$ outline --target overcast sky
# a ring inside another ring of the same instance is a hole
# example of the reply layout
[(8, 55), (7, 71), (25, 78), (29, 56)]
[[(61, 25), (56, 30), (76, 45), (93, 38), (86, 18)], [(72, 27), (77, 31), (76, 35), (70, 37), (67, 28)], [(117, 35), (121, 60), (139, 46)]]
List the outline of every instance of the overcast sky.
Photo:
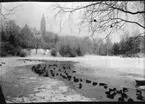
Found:
[[(74, 16), (73, 20), (68, 20), (68, 18), (60, 16), (57, 20), (56, 20), (54, 16), (55, 14), (53, 8), (52, 8), (55, 3), (47, 2), (42, 3), (44, 2), (10, 2), (8, 3), (2, 3), (3, 7), (7, 9), (11, 9), (16, 6), (19, 5), (19, 7), (15, 9), (15, 14), (14, 14), (8, 18), (13, 19), (14, 19), (16, 23), (17, 24), (21, 27), (22, 27), (26, 24), (27, 24), (31, 27), (36, 28), (39, 32), (40, 28), (40, 21), (43, 14), (44, 14), (46, 21), (46, 30), (54, 32), (59, 34), (60, 35), (75, 35), (86, 36), (90, 34), (86, 31), (88, 30), (82, 30), (79, 34), (79, 27), (77, 23), (80, 19), (80, 13), (78, 13), (74, 14)], [(122, 33), (116, 33), (112, 34), (112, 40), (114, 41), (118, 41)], [(130, 33), (131, 34), (133, 30), (137, 29), (139, 27), (133, 27), (133, 25), (128, 25), (126, 28)], [(78, 4), (78, 3), (64, 3), (66, 5), (70, 6)], [(63, 23), (62, 21), (63, 26), (60, 30), (60, 26), (59, 23), (62, 18)], [(96, 34), (102, 37), (105, 37), (105, 35), (100, 34)], [(5, 12), (4, 8), (2, 12), (5, 13), (6, 11)], [(80, 4), (85, 4), (83, 3), (79, 3)], [(139, 30), (141, 31), (140, 27)]]

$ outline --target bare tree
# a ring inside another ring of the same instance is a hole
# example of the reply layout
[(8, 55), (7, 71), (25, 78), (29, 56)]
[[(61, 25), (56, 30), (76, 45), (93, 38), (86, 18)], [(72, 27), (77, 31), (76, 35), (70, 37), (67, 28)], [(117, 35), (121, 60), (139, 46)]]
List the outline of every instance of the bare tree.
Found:
[[(1, 2), (0, 4), (0, 32), (4, 29), (2, 28), (6, 28), (6, 26), (7, 26), (9, 22), (8, 23), (9, 19), (8, 16), (10, 16), (14, 14), (15, 14), (16, 7), (17, 8), (21, 5), (18, 5), (10, 9), (5, 8)], [(3, 13), (3, 10), (7, 11), (5, 12), (7, 13)], [(0, 33), (0, 35), (1, 35), (1, 34)]]
[[(59, 4), (56, 5), (55, 10), (57, 10), (57, 14), (56, 12), (57, 17), (60, 13), (72, 15), (74, 12), (81, 11), (82, 11), (83, 15), (82, 21), (80, 23), (81, 25), (86, 24), (87, 24), (87, 28), (88, 26), (92, 32), (93, 33), (89, 36), (93, 36), (97, 30), (97, 32), (107, 32), (109, 36), (112, 32), (122, 29), (123, 26), (127, 23), (135, 24), (144, 29), (145, 29), (144, 21), (145, 17), (144, 3), (145, 3), (144, 1), (97, 1), (95, 2), (87, 2), (89, 3), (82, 6), (69, 7), (63, 6)], [(134, 17), (134, 19), (133, 20), (128, 17)]]
[[(9, 19), (7, 17), (11, 15), (15, 14), (15, 12), (16, 8), (17, 8), (21, 5), (18, 5), (10, 9), (5, 8), (2, 4), (1, 2), (0, 4), (0, 18), (4, 18), (4, 20), (5, 20)], [(5, 10), (7, 13), (4, 14), (2, 11), (3, 10)]]

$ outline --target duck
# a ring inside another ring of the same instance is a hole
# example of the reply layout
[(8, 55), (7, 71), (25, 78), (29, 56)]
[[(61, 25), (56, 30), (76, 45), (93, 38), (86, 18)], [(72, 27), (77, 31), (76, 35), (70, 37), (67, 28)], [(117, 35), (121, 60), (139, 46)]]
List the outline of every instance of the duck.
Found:
[(123, 97), (119, 97), (118, 100), (120, 102), (124, 102), (124, 98)]
[(55, 76), (53, 72), (53, 70), (50, 70), (51, 75), (54, 77)]
[(136, 89), (136, 95), (141, 95), (142, 93), (140, 90)]
[(95, 20), (94, 18), (94, 22), (97, 22), (96, 18)]
[(103, 83), (99, 83), (99, 86), (106, 86), (108, 84)]
[(116, 94), (114, 91), (112, 94), (108, 93), (107, 96), (108, 98), (113, 99), (114, 99), (114, 98)]
[(65, 65), (64, 67), (63, 65), (63, 69), (66, 69)]
[(59, 75), (62, 76), (61, 72)]
[(113, 100), (116, 94), (116, 92), (114, 92), (110, 95)]
[(133, 100), (134, 99), (130, 98), (129, 97), (128, 102), (133, 102)]
[(52, 77), (54, 77), (56, 76), (52, 73), (51, 72)]
[(86, 83), (91, 83), (91, 81), (86, 79)]
[(97, 82), (93, 82), (92, 85), (95, 86), (97, 85)]
[(79, 82), (79, 78), (78, 80), (74, 75), (73, 79), (74, 77), (74, 82)]
[(114, 88), (113, 87), (113, 91), (116, 91), (118, 89)]
[(58, 69), (59, 72), (61, 72), (61, 69)]
[(63, 79), (67, 79), (67, 77), (63, 75), (62, 76)]
[(106, 86), (108, 85), (104, 86), (105, 89), (109, 88)]
[(123, 92), (128, 92), (128, 89), (124, 87), (123, 88)]
[(109, 91), (104, 92), (106, 93), (108, 98), (113, 99), (114, 99), (115, 95), (116, 95), (116, 91), (110, 88), (109, 87)]
[(76, 73), (76, 71), (72, 71), (72, 73)]
[(41, 64), (39, 64), (38, 63), (37, 68), (40, 68), (41, 66)]
[(36, 67), (35, 69), (35, 66), (32, 66), (31, 70), (32, 68), (32, 71), (35, 71)]
[(114, 89), (109, 88), (110, 93), (111, 92), (115, 90)]
[(126, 93), (122, 93), (121, 97), (122, 96), (124, 98), (128, 98), (128, 97)]
[(135, 80), (136, 84), (136, 87), (140, 86), (144, 86), (145, 84), (145, 80)]
[(67, 77), (70, 82), (71, 79), (73, 77), (68, 75)]
[(122, 94), (122, 90), (117, 90), (116, 93), (121, 94)]
[(49, 77), (49, 75), (46, 71), (43, 75), (45, 77)]
[(80, 78), (80, 82), (83, 82), (83, 80), (84, 79)]
[(80, 82), (79, 87), (80, 90), (82, 88), (82, 84)]
[(56, 77), (57, 76), (60, 74), (56, 73)]
[(106, 91), (105, 94), (109, 95), (110, 93), (110, 91)]
[(143, 100), (144, 99), (142, 95), (137, 95), (137, 99), (139, 100)]

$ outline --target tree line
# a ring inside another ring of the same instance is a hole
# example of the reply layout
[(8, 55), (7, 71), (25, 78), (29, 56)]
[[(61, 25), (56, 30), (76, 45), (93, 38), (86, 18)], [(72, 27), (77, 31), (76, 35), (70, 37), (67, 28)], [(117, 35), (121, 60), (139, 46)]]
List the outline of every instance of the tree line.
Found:
[(61, 56), (66, 57), (71, 57), (82, 56), (86, 54), (108, 55), (121, 55), (129, 57), (133, 56), (137, 54), (142, 53), (142, 55), (145, 51), (144, 46), (145, 42), (144, 40), (145, 36), (139, 36), (135, 35), (135, 36), (126, 37), (122, 38), (120, 42), (116, 43), (112, 43), (112, 42), (109, 37), (106, 37), (106, 39), (104, 42), (102, 38), (91, 39), (83, 37), (82, 38), (74, 36), (59, 36), (58, 34), (51, 32), (46, 31), (44, 36), (39, 38), (37, 38), (36, 34), (32, 31), (31, 30), (27, 24), (21, 29), (13, 20), (11, 20), (7, 22), (7, 24), (1, 26), (0, 31), (0, 50), (1, 48), (0, 54), (1, 56), (14, 55), (19, 56), (22, 52), (23, 54), (22, 49), (31, 49), (35, 48), (36, 49), (40, 48), (45, 49), (51, 49), (52, 51), (52, 55), (56, 56), (57, 54), (55, 53), (59, 53)]
[[(53, 38), (49, 36), (56, 36), (56, 34), (49, 32), (47, 32), (47, 36), (44, 37), (44, 39), (40, 38), (36, 38), (35, 33), (33, 33), (27, 24), (22, 28), (21, 28), (16, 24), (14, 20), (9, 20), (8, 22), (2, 25), (1, 24), (0, 33), (0, 47), (1, 51), (0, 52), (0, 56), (14, 55), (19, 56), (23, 48), (24, 49), (28, 49), (39, 48), (50, 49), (50, 48), (55, 46), (53, 45), (56, 41), (58, 39), (55, 39), (56, 37)], [(52, 45), (49, 44), (51, 43)], [(55, 41), (53, 41), (54, 39)], [(23, 51), (22, 53), (24, 53)]]

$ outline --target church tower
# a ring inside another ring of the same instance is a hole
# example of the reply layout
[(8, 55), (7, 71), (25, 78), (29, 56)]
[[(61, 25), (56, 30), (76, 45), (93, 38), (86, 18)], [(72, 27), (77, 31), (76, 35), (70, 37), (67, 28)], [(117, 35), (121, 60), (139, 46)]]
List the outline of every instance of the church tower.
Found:
[(41, 33), (44, 38), (46, 31), (46, 23), (44, 14), (43, 14), (41, 19), (40, 28)]

